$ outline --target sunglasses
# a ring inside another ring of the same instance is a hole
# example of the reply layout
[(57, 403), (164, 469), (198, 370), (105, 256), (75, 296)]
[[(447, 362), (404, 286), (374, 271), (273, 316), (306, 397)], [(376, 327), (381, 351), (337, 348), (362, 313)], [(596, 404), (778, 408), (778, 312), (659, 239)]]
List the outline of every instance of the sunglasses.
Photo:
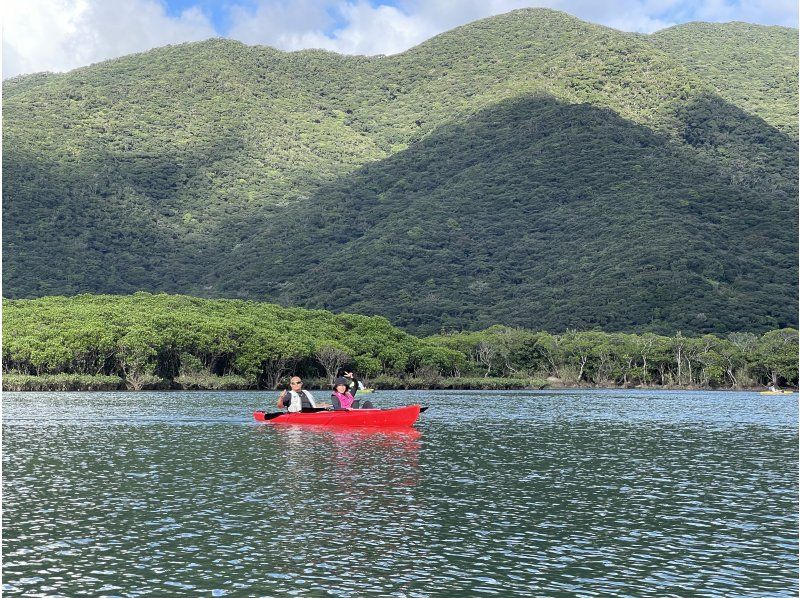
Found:
[(293, 381), (289, 383), (292, 385), (300, 385), (304, 382), (300, 381)]

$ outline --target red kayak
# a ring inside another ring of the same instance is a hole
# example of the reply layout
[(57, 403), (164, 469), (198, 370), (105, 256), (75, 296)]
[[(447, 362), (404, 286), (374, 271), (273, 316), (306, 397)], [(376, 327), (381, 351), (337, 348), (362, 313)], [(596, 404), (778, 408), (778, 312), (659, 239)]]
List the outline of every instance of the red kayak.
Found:
[(386, 409), (321, 410), (316, 412), (276, 413), (254, 412), (254, 416), (257, 421), (263, 421), (276, 424), (289, 424), (358, 427), (409, 427), (418, 419), (421, 409), (420, 405), (416, 404), (397, 408)]

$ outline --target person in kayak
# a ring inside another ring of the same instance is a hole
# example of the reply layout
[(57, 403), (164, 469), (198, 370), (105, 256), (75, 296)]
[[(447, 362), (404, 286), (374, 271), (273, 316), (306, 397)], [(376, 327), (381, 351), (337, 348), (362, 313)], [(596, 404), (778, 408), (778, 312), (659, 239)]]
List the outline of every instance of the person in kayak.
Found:
[(362, 390), (363, 386), (359, 380), (355, 376), (353, 371), (342, 367), (337, 374), (337, 379), (346, 383), (349, 392), (354, 396), (358, 390)]
[(370, 409), (374, 407), (370, 401), (365, 401), (362, 406), (360, 401), (355, 399), (355, 395), (358, 390), (358, 382), (353, 376), (352, 372), (348, 372), (343, 376), (336, 378), (333, 384), (333, 391), (331, 397), (334, 410), (351, 409)]
[(290, 380), (290, 386), (282, 392), (278, 399), (277, 406), (280, 408), (285, 408), (290, 412), (299, 412), (304, 410), (331, 407), (327, 404), (317, 405), (312, 394), (308, 391), (302, 388), (303, 383), (301, 378), (297, 376), (293, 376)]

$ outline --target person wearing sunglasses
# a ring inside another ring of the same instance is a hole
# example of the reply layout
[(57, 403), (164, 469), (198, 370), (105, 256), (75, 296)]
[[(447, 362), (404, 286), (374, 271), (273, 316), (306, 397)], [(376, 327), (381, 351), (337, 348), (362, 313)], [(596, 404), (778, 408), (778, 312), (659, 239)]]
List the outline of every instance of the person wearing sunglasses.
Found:
[(285, 408), (290, 412), (297, 412), (320, 408), (329, 408), (330, 404), (325, 404), (317, 405), (311, 392), (304, 389), (302, 379), (298, 376), (293, 376), (290, 380), (289, 387), (282, 392), (278, 399), (277, 404), (278, 408)]

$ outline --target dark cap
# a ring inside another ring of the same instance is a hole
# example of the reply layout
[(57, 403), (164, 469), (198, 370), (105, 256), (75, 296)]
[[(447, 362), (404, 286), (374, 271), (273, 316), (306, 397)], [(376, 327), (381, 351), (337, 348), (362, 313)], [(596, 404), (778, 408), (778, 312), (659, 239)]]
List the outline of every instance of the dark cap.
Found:
[(347, 378), (341, 377), (339, 377), (334, 380), (333, 387), (335, 388), (336, 386), (343, 385), (347, 388), (348, 387), (349, 387), (350, 382)]

